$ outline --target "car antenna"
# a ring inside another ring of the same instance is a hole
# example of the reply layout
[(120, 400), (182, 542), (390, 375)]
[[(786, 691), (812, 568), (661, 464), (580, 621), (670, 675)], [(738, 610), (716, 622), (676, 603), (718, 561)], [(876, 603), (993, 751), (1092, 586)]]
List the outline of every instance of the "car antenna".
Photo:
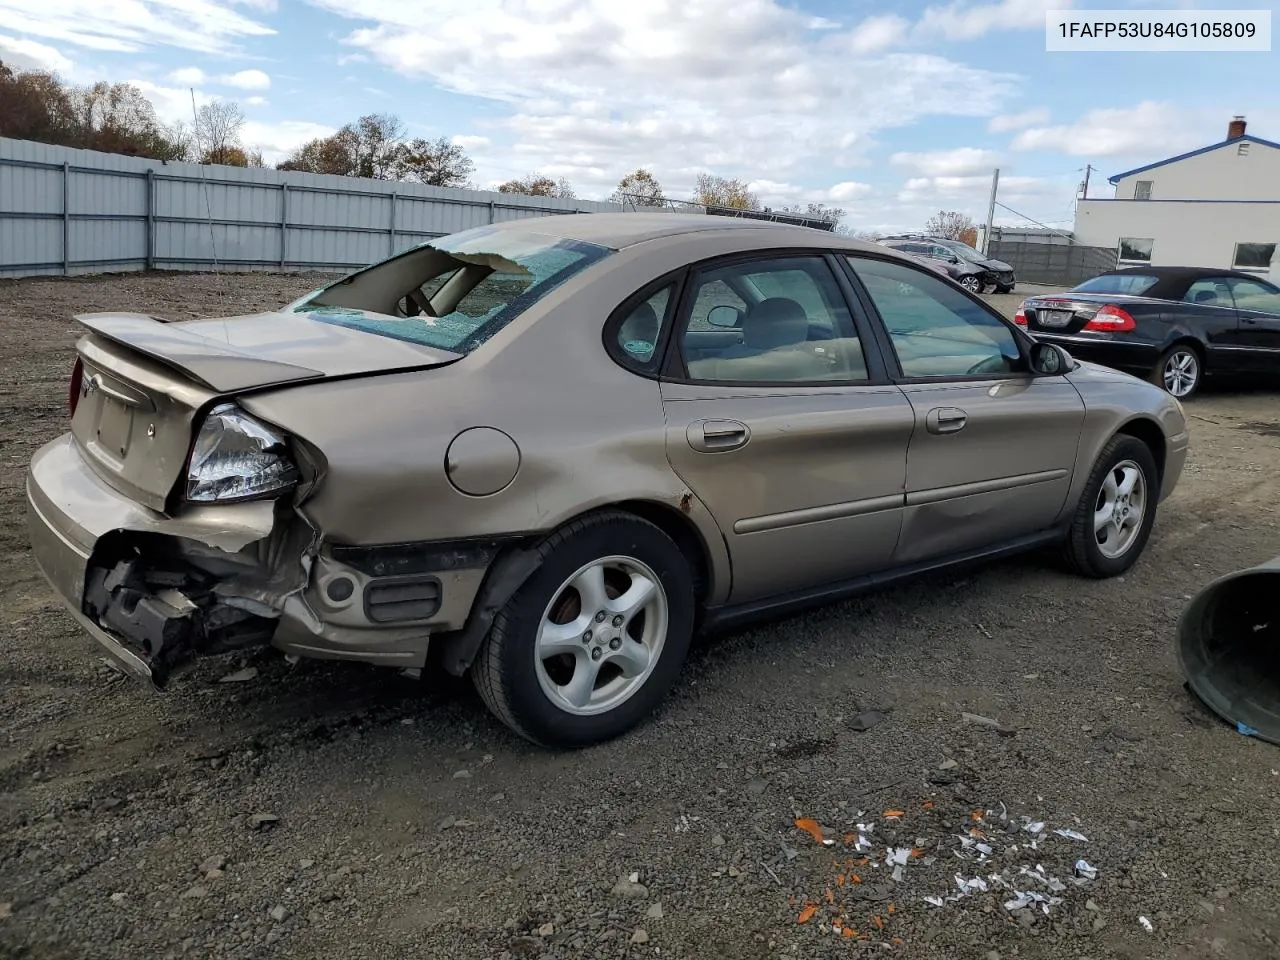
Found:
[(211, 203), (204, 166), (200, 156), (200, 135), (198, 113), (196, 106), (196, 101), (193, 86), (190, 91), (193, 114), (193, 135), (195, 139), (197, 154), (196, 160), (200, 170), (202, 189), (204, 196), (210, 235), (216, 286), (219, 297), (225, 296), (220, 273), (220, 266), (217, 254), (215, 233), (211, 207)]

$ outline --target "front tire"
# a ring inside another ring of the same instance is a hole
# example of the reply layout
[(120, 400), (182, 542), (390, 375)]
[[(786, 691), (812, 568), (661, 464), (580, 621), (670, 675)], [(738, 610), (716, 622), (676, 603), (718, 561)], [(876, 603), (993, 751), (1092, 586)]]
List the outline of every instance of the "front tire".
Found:
[(960, 285), (969, 291), (976, 294), (980, 294), (983, 289), (983, 285), (977, 276), (966, 276), (959, 281)]
[(1202, 383), (1204, 366), (1200, 353), (1188, 343), (1179, 343), (1170, 348), (1163, 354), (1152, 372), (1150, 380), (1180, 400), (1188, 400), (1198, 392)]
[(1082, 576), (1099, 579), (1113, 577), (1125, 572), (1136, 563), (1145, 547), (1155, 519), (1159, 488), (1158, 468), (1150, 448), (1139, 439), (1119, 434), (1110, 440), (1098, 457), (1076, 509), (1064, 550), (1067, 561)]
[(657, 526), (628, 514), (608, 511), (572, 521), (539, 545), (540, 564), (499, 613), (471, 671), (473, 680), (487, 707), (517, 734), (547, 747), (580, 747), (612, 739), (638, 724), (668, 694), (684, 661), (692, 635), (696, 601), (691, 566), (677, 545)]

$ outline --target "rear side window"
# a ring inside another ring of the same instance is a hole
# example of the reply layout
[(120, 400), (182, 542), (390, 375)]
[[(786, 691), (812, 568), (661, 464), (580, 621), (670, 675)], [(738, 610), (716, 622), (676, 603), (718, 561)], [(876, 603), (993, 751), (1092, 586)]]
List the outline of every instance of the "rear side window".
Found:
[(674, 283), (662, 288), (630, 308), (617, 328), (615, 340), (620, 356), (628, 361), (628, 365), (644, 368), (652, 364), (674, 288)]
[(1073, 288), (1074, 292), (1108, 294), (1141, 295), (1155, 285), (1157, 278), (1153, 276), (1132, 274), (1104, 274), (1093, 278)]

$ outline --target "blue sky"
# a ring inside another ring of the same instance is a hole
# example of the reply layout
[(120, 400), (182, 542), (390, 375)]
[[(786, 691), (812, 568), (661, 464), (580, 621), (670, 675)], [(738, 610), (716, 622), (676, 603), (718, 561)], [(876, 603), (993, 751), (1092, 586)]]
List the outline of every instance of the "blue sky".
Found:
[[(1227, 9), (1251, 5), (1236, 2), (1012, 0), (296, 0), (0, 0), (0, 60), (56, 70), (70, 81), (129, 80), (141, 86), (165, 120), (190, 120), (190, 87), (199, 100), (235, 99), (249, 119), (243, 138), (272, 159), (367, 112), (396, 112), (414, 135), (454, 137), (476, 161), (475, 183), (483, 188), (533, 170), (568, 179), (582, 197), (605, 197), (623, 174), (642, 165), (656, 174), (669, 197), (688, 197), (699, 170), (746, 178), (770, 204), (819, 201), (848, 209), (847, 227), (871, 230), (917, 228), (937, 209), (961, 209), (982, 220), (993, 166), (1001, 169), (1000, 200), (1020, 213), (1059, 227), (1070, 227), (1073, 200), (1086, 163), (1095, 167), (1089, 196), (1110, 196), (1106, 176), (1221, 139), (1232, 114), (1246, 114), (1251, 134), (1280, 140), (1280, 103), (1274, 95), (1280, 53), (1045, 53), (1044, 12), (1048, 8)], [(1029, 225), (1005, 210), (996, 222)]]

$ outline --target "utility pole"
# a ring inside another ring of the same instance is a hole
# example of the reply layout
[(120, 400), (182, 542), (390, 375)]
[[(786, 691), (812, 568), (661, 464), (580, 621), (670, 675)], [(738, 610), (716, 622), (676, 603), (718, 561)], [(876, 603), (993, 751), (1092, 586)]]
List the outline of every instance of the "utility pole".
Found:
[(999, 168), (994, 168), (988, 210), (984, 232), (983, 249), (983, 255), (990, 256), (990, 242), (993, 226), (993, 222), (999, 177)]
[(1085, 171), (1086, 175), (1084, 179), (1083, 189), (1081, 199), (1087, 199), (1087, 194), (1091, 170), (1091, 165), (1087, 163)]

